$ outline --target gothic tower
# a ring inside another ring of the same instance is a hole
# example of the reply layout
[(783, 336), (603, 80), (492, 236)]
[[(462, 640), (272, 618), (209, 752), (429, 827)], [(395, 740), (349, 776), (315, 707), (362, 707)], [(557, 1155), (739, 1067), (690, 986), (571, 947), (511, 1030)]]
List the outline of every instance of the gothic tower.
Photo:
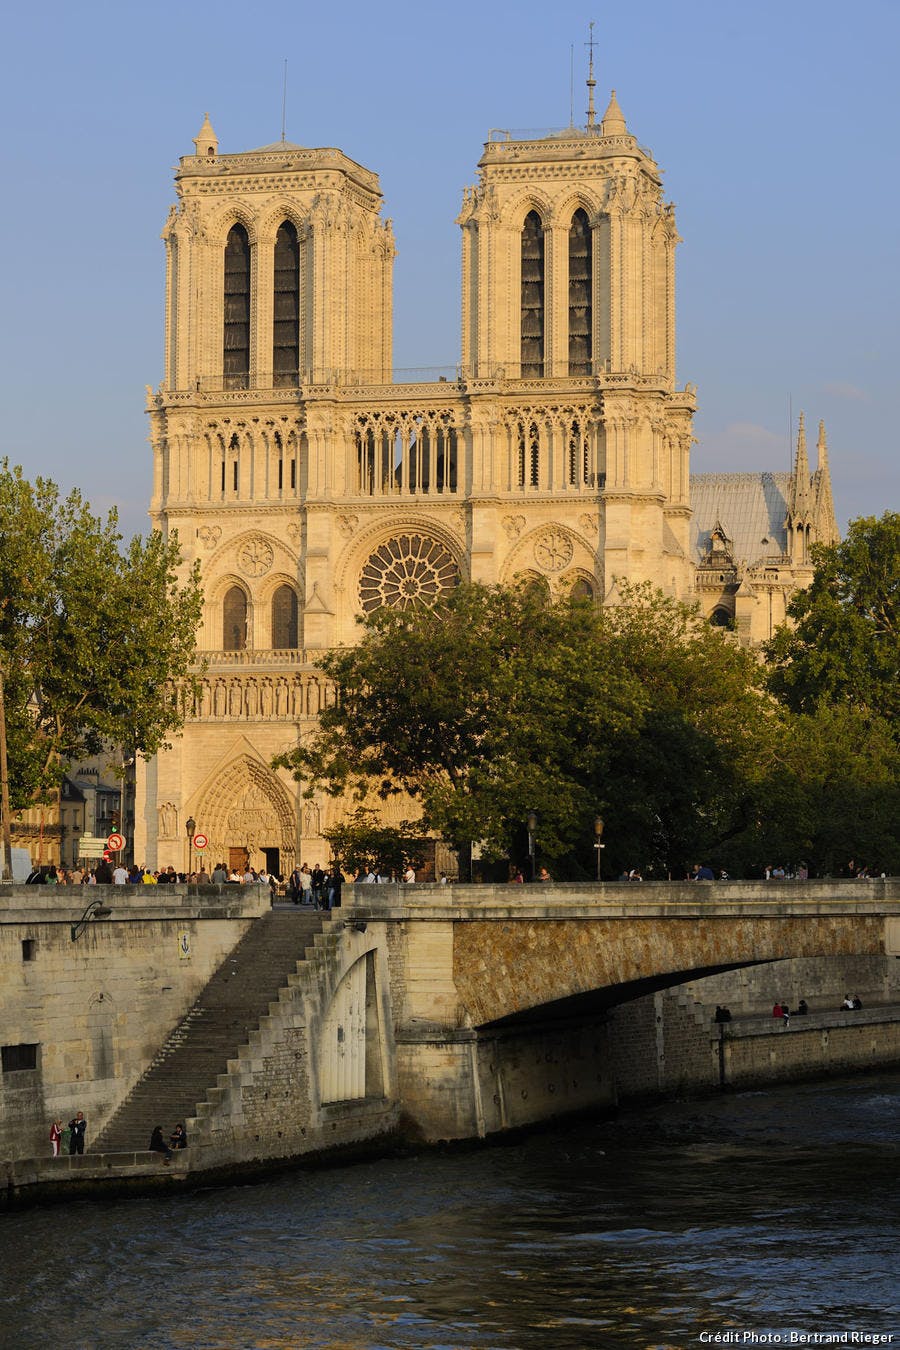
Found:
[[(501, 421), (517, 403), (527, 409), (536, 395), (547, 403), (576, 399), (585, 406), (593, 486), (603, 495), (597, 518), (605, 595), (615, 576), (643, 577), (682, 595), (689, 586), (689, 458), (694, 392), (675, 388), (674, 254), (678, 240), (673, 207), (663, 201), (659, 169), (628, 129), (614, 91), (600, 124), (594, 115), (592, 74), (587, 125), (529, 140), (497, 132), (483, 151), (478, 186), (465, 191), (462, 213), (462, 369), (475, 390), (496, 391), (482, 416)], [(524, 486), (557, 494), (571, 486), (563, 464), (568, 448), (543, 416), (529, 419), (519, 454), (527, 461)]]

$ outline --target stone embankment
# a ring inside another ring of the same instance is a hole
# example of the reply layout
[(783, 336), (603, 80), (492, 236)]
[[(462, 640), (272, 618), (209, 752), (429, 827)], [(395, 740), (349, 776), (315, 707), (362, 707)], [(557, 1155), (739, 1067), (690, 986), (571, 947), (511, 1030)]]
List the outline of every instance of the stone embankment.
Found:
[[(897, 887), (702, 888), (654, 887), (373, 887), (347, 888), (344, 908), (329, 916), (291, 907), (272, 909), (260, 888), (103, 888), (104, 916), (80, 922), (84, 902), (100, 896), (10, 887), (0, 894), (0, 1009), (5, 1040), (0, 1088), (0, 1150), (7, 1203), (232, 1180), (291, 1162), (385, 1148), (397, 1140), (475, 1139), (576, 1111), (607, 1111), (624, 1098), (719, 1090), (900, 1063), (900, 978)], [(87, 1152), (81, 1157), (49, 1157), (49, 1122), (79, 1109), (88, 1116)], [(191, 1146), (167, 1163), (144, 1149), (155, 1124), (168, 1134), (178, 1120), (186, 1124)], [(785, 1027), (770, 1015), (773, 1002), (802, 998), (812, 1010)], [(838, 1010), (848, 990), (864, 999), (859, 1013)], [(715, 1004), (729, 1004), (732, 1021), (716, 1024)]]

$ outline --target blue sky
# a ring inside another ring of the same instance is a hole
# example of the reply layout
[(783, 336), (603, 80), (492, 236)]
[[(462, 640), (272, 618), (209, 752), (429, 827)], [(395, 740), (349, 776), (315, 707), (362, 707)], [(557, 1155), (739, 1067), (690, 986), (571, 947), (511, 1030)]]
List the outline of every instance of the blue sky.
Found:
[(126, 532), (144, 530), (151, 478), (143, 389), (161, 379), (164, 257), (159, 235), (173, 194), (171, 170), (209, 111), (223, 152), (249, 149), (280, 137), (283, 61), (288, 60), (287, 138), (305, 145), (335, 145), (379, 174), (400, 250), (395, 267), (395, 365), (453, 366), (459, 351), (459, 232), (454, 220), (490, 127), (557, 128), (570, 120), (570, 46), (576, 46), (576, 121), (584, 120), (587, 22), (594, 18), (599, 108), (614, 85), (631, 131), (655, 154), (678, 212), (678, 380), (699, 386), (695, 470), (789, 468), (789, 409), (826, 421), (839, 520), (900, 508), (900, 463), (894, 388), (900, 357), (897, 163), (899, 0), (757, 0), (751, 7), (726, 0), (647, 0), (606, 14), (570, 3), (454, 4), (311, 5), (270, 0), (198, 6), (51, 2), (6, 7), (0, 101), (6, 209), (3, 213), (2, 455), (65, 486), (79, 485), (98, 510), (118, 502)]

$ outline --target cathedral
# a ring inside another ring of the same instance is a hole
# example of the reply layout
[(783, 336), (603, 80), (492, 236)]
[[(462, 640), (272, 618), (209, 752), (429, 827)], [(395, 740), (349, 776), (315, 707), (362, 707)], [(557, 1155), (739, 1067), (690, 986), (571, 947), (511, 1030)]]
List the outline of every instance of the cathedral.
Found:
[(492, 132), (461, 206), (461, 355), (457, 370), (432, 382), (400, 383), (392, 379), (392, 232), (375, 173), (333, 148), (310, 149), (283, 140), (245, 153), (222, 153), (208, 116), (175, 174), (176, 201), (166, 223), (165, 376), (148, 401), (154, 464), (152, 526), (179, 538), (186, 568), (199, 559), (206, 605), (198, 644), (206, 667), (186, 727), (170, 749), (138, 768), (134, 857), (152, 866), (194, 866), (190, 835), (208, 838), (207, 860), (287, 872), (299, 861), (327, 861), (322, 833), (345, 809), (330, 798), (308, 801), (290, 775), (271, 769), (271, 758), (308, 734), (333, 693), (317, 668), (322, 650), (354, 641), (359, 617), (383, 605), (407, 607), (436, 598), (465, 579), (615, 603), (617, 580), (646, 581), (686, 600), (696, 597), (711, 621), (732, 628), (748, 645), (765, 639), (782, 619), (792, 590), (809, 581), (811, 543), (836, 539), (824, 430), (820, 429), (816, 471), (810, 471), (802, 423), (793, 473), (688, 475), (696, 389), (675, 383), (675, 216), (651, 153), (629, 131), (615, 93), (598, 119), (591, 75), (587, 123), (534, 139)]

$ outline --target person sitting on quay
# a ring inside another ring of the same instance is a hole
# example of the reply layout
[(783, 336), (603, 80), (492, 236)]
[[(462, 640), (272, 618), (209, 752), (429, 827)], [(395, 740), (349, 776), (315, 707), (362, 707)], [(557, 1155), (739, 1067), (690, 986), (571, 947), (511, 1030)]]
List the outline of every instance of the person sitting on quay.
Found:
[(165, 1163), (169, 1163), (172, 1156), (172, 1151), (166, 1143), (163, 1137), (161, 1125), (157, 1125), (153, 1129), (148, 1147), (148, 1151), (159, 1153), (163, 1155)]
[(808, 1015), (809, 1011), (807, 1002), (803, 997), (799, 1001), (796, 1011), (796, 1015)]
[(706, 865), (696, 863), (693, 868), (689, 879), (693, 881), (714, 881), (714, 876), (712, 869)]
[(714, 1018), (715, 1022), (721, 1024), (729, 1022), (733, 1019), (730, 1009), (726, 1006), (716, 1005), (715, 1016)]
[(172, 1149), (176, 1150), (186, 1148), (188, 1143), (188, 1137), (183, 1123), (177, 1123), (170, 1136), (170, 1144)]
[(782, 1018), (784, 1014), (784, 1007), (780, 1001), (776, 1001), (773, 1006), (772, 1013), (772, 1018)]

